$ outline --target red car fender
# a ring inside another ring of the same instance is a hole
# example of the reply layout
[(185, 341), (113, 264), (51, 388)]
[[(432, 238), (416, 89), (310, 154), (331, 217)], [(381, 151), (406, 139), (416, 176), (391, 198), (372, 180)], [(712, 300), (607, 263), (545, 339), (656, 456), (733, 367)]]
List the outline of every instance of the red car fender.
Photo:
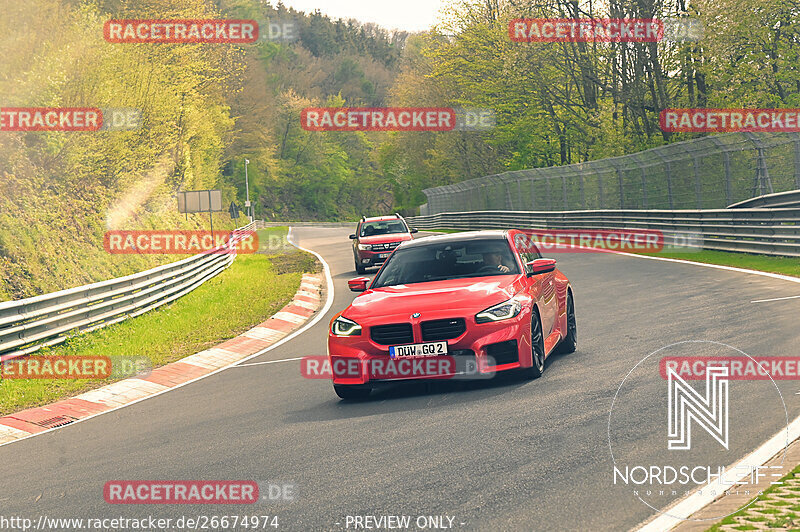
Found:
[[(567, 329), (567, 298), (568, 292), (572, 291), (572, 287), (567, 278), (561, 272), (557, 270), (556, 283), (556, 288), (558, 304), (558, 312), (557, 327), (561, 332), (562, 339), (566, 335)], [(574, 290), (573, 292), (573, 299), (574, 297)]]

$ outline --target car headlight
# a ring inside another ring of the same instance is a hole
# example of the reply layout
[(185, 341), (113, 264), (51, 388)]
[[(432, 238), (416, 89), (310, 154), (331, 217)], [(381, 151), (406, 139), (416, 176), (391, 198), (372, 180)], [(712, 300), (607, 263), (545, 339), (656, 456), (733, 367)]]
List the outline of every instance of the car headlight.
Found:
[(372, 250), (372, 246), (368, 244), (359, 244), (358, 247), (359, 250)]
[(516, 299), (513, 298), (486, 309), (475, 316), (476, 322), (479, 323), (484, 323), (495, 322), (510, 319), (515, 317), (522, 311), (522, 304)]
[(341, 316), (340, 316), (332, 322), (331, 331), (333, 335), (340, 336), (354, 336), (361, 335), (362, 330), (361, 326), (357, 323)]

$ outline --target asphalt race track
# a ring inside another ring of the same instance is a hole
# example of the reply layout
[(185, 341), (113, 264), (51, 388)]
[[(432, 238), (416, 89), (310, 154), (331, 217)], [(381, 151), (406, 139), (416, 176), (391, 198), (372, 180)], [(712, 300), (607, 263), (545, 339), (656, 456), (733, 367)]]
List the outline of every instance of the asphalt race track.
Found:
[[(727, 343), (753, 356), (797, 356), (800, 343), (799, 299), (760, 303), (750, 301), (800, 294), (800, 284), (748, 274), (619, 255), (587, 254), (558, 255), (559, 267), (569, 276), (575, 289), (579, 334), (578, 352), (549, 359), (544, 376), (534, 382), (509, 377), (490, 382), (400, 386), (378, 391), (368, 403), (340, 402), (328, 381), (303, 379), (298, 361), (235, 367), (154, 398), (43, 435), (0, 447), (0, 506), (4, 515), (95, 518), (106, 517), (170, 517), (208, 515), (279, 515), (280, 530), (345, 530), (346, 515), (451, 516), (454, 530), (627, 530), (655, 513), (630, 495), (630, 489), (613, 485), (607, 434), (609, 408), (621, 381), (636, 363), (653, 351), (683, 340), (710, 340)], [(295, 484), (295, 501), (252, 506), (123, 506), (106, 504), (102, 489), (107, 480), (154, 480), (196, 479), (269, 481)], [(752, 386), (732, 418), (731, 457), (743, 456), (785, 426), (785, 415), (762, 388)], [(344, 308), (354, 298), (345, 281), (355, 276), (347, 229), (294, 229), (298, 244), (321, 253), (331, 267), (336, 297), (330, 315)], [(328, 316), (307, 332), (246, 364), (325, 354)], [(627, 412), (619, 427), (663, 433), (663, 420), (645, 411)], [(797, 381), (779, 381), (790, 420), (800, 415)], [(662, 381), (633, 381), (639, 392), (659, 399), (665, 394)], [(643, 446), (633, 451), (643, 463), (658, 462), (665, 449)], [(709, 456), (720, 451), (709, 444)]]

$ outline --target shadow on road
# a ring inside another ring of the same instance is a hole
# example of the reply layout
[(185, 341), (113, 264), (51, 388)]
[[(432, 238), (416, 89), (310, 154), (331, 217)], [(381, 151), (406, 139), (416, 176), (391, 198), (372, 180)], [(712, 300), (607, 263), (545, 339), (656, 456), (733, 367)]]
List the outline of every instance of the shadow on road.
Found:
[[(536, 393), (538, 384), (547, 379), (547, 373), (539, 379), (529, 380), (517, 372), (506, 372), (498, 375), (491, 379), (464, 381), (424, 381), (382, 384), (374, 390), (368, 399), (357, 401), (338, 399), (331, 388), (330, 400), (307, 405), (303, 409), (290, 412), (285, 421), (291, 423), (300, 423), (361, 418), (395, 412), (436, 409), (456, 404), (461, 405), (500, 396), (527, 387), (532, 393)], [(564, 355), (553, 355), (548, 360), (548, 370), (551, 362), (556, 362)]]

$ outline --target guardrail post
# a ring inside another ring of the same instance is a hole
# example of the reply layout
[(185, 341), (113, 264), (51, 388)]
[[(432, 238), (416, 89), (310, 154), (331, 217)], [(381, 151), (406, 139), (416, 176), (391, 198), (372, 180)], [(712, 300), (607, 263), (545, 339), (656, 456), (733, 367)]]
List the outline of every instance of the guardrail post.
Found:
[(674, 203), (672, 187), (672, 180), (671, 163), (665, 156), (661, 154), (661, 150), (657, 148), (652, 151), (664, 163), (665, 167), (667, 190), (669, 205), (669, 209), (672, 210), (674, 209)]
[(602, 172), (598, 171), (597, 173), (598, 181), (599, 206), (599, 209), (605, 209), (605, 202), (603, 182), (603, 177)]
[(699, 162), (698, 158), (693, 156), (693, 164), (695, 175), (695, 181), (696, 203), (698, 209), (702, 209), (702, 190), (700, 173), (699, 166)]
[(674, 200), (672, 186), (672, 180), (671, 163), (667, 161), (666, 166), (666, 172), (668, 195), (669, 203), (669, 207), (671, 210), (674, 209)]
[(795, 132), (791, 134), (793, 139), (794, 147), (795, 185), (796, 189), (800, 189), (800, 134)]
[(536, 210), (536, 203), (535, 184), (535, 180), (534, 176), (531, 175), (529, 179), (531, 195), (531, 208), (532, 210)]
[(764, 145), (758, 137), (751, 132), (743, 132), (744, 137), (751, 141), (757, 149), (756, 174), (753, 189), (753, 196), (759, 196), (774, 192), (768, 170)]
[(580, 177), (579, 185), (580, 185), (581, 200), (582, 210), (586, 210), (585, 184), (584, 174), (582, 171), (579, 175)]
[(641, 168), (642, 182), (642, 188), (643, 192), (642, 201), (642, 205), (644, 209), (648, 208), (647, 182), (646, 173), (644, 167)]
[(642, 192), (642, 207), (647, 210), (648, 206), (647, 180), (645, 168), (638, 160), (637, 154), (633, 154), (635, 155), (631, 155), (631, 160), (636, 163), (639, 168), (641, 172)]
[(725, 178), (726, 204), (730, 205), (734, 202), (733, 198), (733, 194), (731, 178), (730, 161), (730, 156), (728, 151), (723, 151), (723, 159)]
[(712, 135), (708, 137), (720, 150), (723, 157), (723, 162), (725, 185), (726, 205), (731, 205), (734, 203), (731, 179), (730, 162), (730, 158), (729, 151), (726, 147), (717, 137)]

